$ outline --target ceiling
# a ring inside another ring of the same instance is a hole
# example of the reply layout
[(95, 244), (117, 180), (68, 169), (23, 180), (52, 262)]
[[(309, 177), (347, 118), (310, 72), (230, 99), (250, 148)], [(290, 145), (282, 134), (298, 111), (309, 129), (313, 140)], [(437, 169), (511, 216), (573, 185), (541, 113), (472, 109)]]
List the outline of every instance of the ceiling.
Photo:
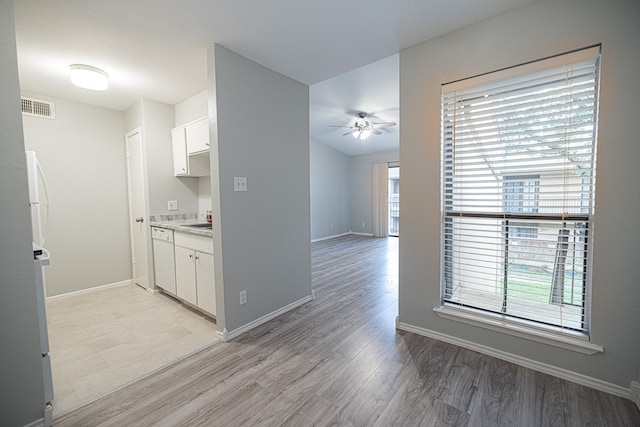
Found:
[[(14, 0), (14, 8), (20, 83), (22, 92), (46, 95), (122, 111), (143, 97), (174, 105), (206, 88), (206, 48), (212, 43), (218, 43), (254, 61), (305, 84), (319, 86), (311, 88), (311, 132), (318, 140), (337, 147), (346, 142), (340, 130), (333, 129), (334, 136), (325, 130), (330, 124), (349, 124), (359, 110), (374, 114), (375, 121), (398, 121), (397, 82), (397, 53), (402, 49), (534, 1), (522, 0), (403, 0), (401, 8), (396, 0), (328, 0), (313, 2), (294, 0), (252, 0), (234, 1), (212, 0)], [(110, 88), (107, 92), (93, 92), (74, 87), (68, 80), (68, 66), (74, 63), (82, 63), (101, 68), (109, 74)], [(397, 126), (392, 132), (368, 138), (373, 142), (355, 150), (344, 148), (346, 154), (360, 154), (391, 144), (384, 139), (394, 133), (397, 147)], [(378, 148), (372, 148), (374, 137), (378, 137)]]

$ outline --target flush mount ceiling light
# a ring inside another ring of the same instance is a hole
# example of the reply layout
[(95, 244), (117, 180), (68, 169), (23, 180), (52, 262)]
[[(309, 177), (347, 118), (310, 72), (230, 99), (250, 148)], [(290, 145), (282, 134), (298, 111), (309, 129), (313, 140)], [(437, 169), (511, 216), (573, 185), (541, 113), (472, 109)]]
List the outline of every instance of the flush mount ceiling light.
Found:
[(106, 72), (98, 68), (82, 64), (72, 64), (70, 67), (70, 74), (71, 82), (75, 85), (87, 89), (99, 91), (108, 90), (108, 76)]

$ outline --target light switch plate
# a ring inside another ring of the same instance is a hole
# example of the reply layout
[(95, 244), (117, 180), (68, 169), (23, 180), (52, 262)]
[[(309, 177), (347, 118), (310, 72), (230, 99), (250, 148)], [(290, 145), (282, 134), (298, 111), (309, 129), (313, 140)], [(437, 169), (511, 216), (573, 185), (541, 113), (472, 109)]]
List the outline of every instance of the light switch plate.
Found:
[(168, 202), (168, 210), (171, 211), (175, 211), (179, 209), (177, 200), (171, 200), (169, 201)]
[(244, 192), (248, 191), (247, 186), (247, 177), (234, 177), (234, 191), (237, 192)]

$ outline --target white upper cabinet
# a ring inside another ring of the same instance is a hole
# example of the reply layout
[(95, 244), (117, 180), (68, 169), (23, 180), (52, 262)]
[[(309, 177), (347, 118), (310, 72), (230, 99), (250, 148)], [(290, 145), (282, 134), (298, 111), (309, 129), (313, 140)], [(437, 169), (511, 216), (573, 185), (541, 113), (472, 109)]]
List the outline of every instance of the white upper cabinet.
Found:
[(203, 118), (179, 127), (172, 129), (173, 159), (174, 157), (174, 176), (180, 176), (193, 177), (210, 176), (209, 150), (210, 146), (208, 117)]
[(209, 122), (207, 117), (206, 117), (185, 126), (186, 131), (187, 149), (188, 154), (191, 155), (200, 153), (204, 151), (208, 151), (210, 147), (209, 130)]
[(189, 174), (186, 143), (185, 130), (183, 127), (172, 129), (173, 158), (174, 162), (174, 176), (188, 176)]

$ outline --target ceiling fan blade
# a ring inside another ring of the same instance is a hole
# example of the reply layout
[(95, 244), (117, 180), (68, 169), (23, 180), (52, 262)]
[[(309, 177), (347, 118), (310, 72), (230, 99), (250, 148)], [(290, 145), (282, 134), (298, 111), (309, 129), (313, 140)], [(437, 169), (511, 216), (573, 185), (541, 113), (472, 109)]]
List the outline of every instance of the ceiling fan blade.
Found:
[(374, 128), (369, 129), (371, 130), (371, 132), (377, 135), (381, 135), (383, 133), (378, 130)]
[(384, 122), (382, 123), (376, 123), (369, 125), (373, 128), (377, 128), (394, 126), (397, 124), (394, 122)]
[(355, 131), (350, 131), (348, 132), (343, 134), (342, 136), (345, 136), (353, 134)]
[(353, 126), (349, 126), (343, 125), (345, 126), (337, 125), (329, 125), (329, 127), (333, 127), (346, 128), (353, 128)]

